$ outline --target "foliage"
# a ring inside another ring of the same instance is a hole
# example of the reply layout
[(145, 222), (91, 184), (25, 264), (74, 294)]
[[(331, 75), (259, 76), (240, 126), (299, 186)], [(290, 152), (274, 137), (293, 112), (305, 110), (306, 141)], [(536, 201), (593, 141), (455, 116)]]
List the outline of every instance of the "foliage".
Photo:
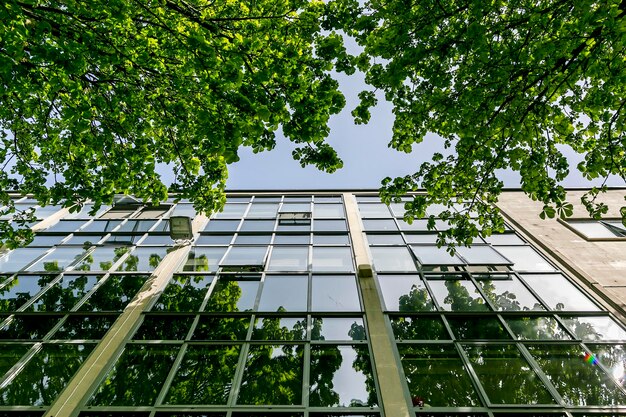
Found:
[[(583, 202), (592, 217), (599, 218), (608, 208), (595, 200), (597, 195), (606, 190), (605, 183), (611, 174), (626, 181), (626, 140), (624, 134), (626, 119), (626, 63), (624, 56), (626, 21), (626, 0), (611, 0), (603, 2), (546, 0), (513, 2), (508, 1), (448, 0), (409, 2), (405, 0), (371, 0), (362, 5), (355, 0), (338, 0), (331, 9), (339, 23), (365, 50), (355, 62), (366, 74), (366, 82), (392, 102), (395, 119), (390, 147), (410, 153), (413, 145), (422, 142), (428, 133), (435, 133), (443, 139), (446, 152), (435, 154), (432, 161), (423, 163), (415, 174), (383, 181), (381, 194), (385, 202), (397, 201), (408, 191), (427, 190), (405, 205), (407, 221), (425, 216), (427, 206), (437, 203), (447, 206), (441, 215), (455, 227), (440, 233), (439, 245), (447, 243), (468, 244), (479, 234), (488, 235), (504, 228), (495, 203), (504, 185), (498, 177), (498, 170), (511, 169), (520, 173), (522, 191), (544, 204), (541, 217), (571, 217), (573, 207), (560, 183), (569, 174), (569, 164), (562, 149), (569, 148), (585, 157), (577, 167), (585, 178), (602, 182), (583, 197)], [(368, 122), (370, 107), (377, 103), (373, 90), (360, 94), (361, 104), (352, 112), (357, 123)], [(458, 200), (463, 201), (458, 211), (453, 208)]]
[[(208, 212), (222, 206), (227, 164), (236, 161), (239, 146), (251, 146), (255, 152), (274, 148), (276, 130), (301, 146), (293, 153), (296, 160), (332, 172), (342, 164), (335, 151), (323, 141), (329, 132), (328, 119), (344, 106), (345, 101), (329, 71), (333, 69), (351, 71), (341, 37), (332, 32), (322, 34), (320, 25), (326, 6), (320, 1), (295, 0), (225, 1), (188, 0), (80, 1), (30, 1), (8, 0), (0, 5), (0, 166), (0, 204), (9, 215), (16, 212), (6, 191), (12, 189), (31, 194), (41, 205), (58, 204), (78, 210), (89, 198), (94, 204), (94, 213), (100, 205), (110, 203), (115, 193), (131, 194), (154, 204), (167, 198), (167, 188), (156, 169), (165, 164), (175, 169), (175, 187), (183, 197), (191, 197), (197, 209)], [(14, 245), (23, 244), (30, 236), (16, 235), (8, 223), (1, 223), (2, 240)]]

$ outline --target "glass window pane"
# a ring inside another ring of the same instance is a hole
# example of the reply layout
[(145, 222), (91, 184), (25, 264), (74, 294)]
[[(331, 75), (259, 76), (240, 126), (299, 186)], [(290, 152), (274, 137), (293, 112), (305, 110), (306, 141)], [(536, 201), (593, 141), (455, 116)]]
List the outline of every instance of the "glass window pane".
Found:
[(433, 311), (435, 307), (420, 277), (416, 275), (378, 275), (378, 280), (384, 299), (387, 310), (394, 311)]
[(517, 271), (555, 271), (555, 268), (551, 265), (530, 246), (497, 246), (496, 248), (500, 253), (513, 262), (513, 268)]
[(545, 275), (522, 275), (522, 277), (539, 296), (551, 309), (560, 310), (583, 311), (599, 311), (598, 307), (562, 275), (558, 274), (547, 274)]
[(243, 204), (239, 203), (226, 203), (223, 207), (222, 211), (215, 214), (215, 217), (220, 219), (227, 218), (241, 218), (244, 214), (248, 207), (248, 204), (244, 203)]
[(5, 388), (0, 391), (0, 405), (13, 405), (36, 406), (50, 405), (67, 385), (74, 374), (92, 350), (93, 345), (77, 344), (49, 344), (43, 346), (35, 356), (31, 358), (20, 372)]
[(343, 218), (344, 214), (343, 205), (341, 204), (317, 204), (317, 202), (314, 206), (314, 218)]
[(274, 230), (275, 222), (274, 220), (244, 220), (244, 221), (240, 229), (241, 232), (270, 232)]
[(32, 346), (31, 344), (26, 345), (18, 344), (20, 345), (10, 344), (0, 344), (0, 378), (16, 364), (19, 360)]
[(626, 331), (613, 320), (609, 317), (571, 317), (567, 318), (562, 318), (568, 328), (573, 331), (576, 337), (588, 341), (626, 340)]
[(308, 245), (310, 242), (310, 234), (292, 235), (280, 234), (276, 234), (274, 240), (274, 244), (297, 245)]
[(170, 345), (145, 345), (134, 344), (127, 345), (123, 353), (89, 402), (88, 405), (117, 406), (146, 406), (153, 405), (169, 372), (178, 351), (179, 347)]
[(44, 253), (44, 250), (37, 248), (18, 248), (1, 257), (0, 258), (0, 272), (16, 272), (22, 269), (29, 264), (35, 259)]
[(622, 344), (617, 345), (609, 344), (602, 344), (594, 345), (588, 344), (588, 346), (595, 355), (596, 359), (608, 370), (610, 375), (623, 387), (626, 385), (626, 346)]
[(471, 265), (486, 265), (490, 264), (503, 265), (510, 265), (511, 262), (498, 253), (494, 248), (488, 245), (473, 245), (472, 247), (458, 246), (457, 249), (458, 253)]
[(583, 235), (589, 238), (613, 238), (617, 236), (598, 221), (568, 221), (567, 224), (579, 232)]
[(66, 235), (50, 235), (36, 234), (33, 240), (27, 247), (34, 247), (38, 246), (49, 247), (54, 246), (60, 244), (61, 241), (66, 238)]
[(66, 245), (72, 245), (93, 246), (99, 242), (103, 239), (104, 235), (97, 234), (95, 235), (74, 235), (63, 244)]
[(429, 280), (429, 285), (435, 298), (439, 304), (440, 308), (447, 311), (483, 311), (490, 310), (486, 302), (472, 282), (468, 280), (451, 280)]
[(86, 316), (81, 315), (77, 316), (70, 316), (63, 324), (60, 329), (55, 332), (52, 337), (54, 339), (99, 339), (103, 337), (111, 326), (117, 317), (117, 315), (108, 315)]
[(284, 317), (258, 317), (255, 321), (252, 337), (253, 340), (284, 340), (291, 341), (306, 340), (307, 320), (303, 317), (298, 318)]
[(74, 247), (57, 247), (57, 248), (28, 268), (29, 271), (61, 271), (82, 257), (85, 252), (82, 248)]
[(122, 311), (143, 285), (148, 277), (140, 275), (112, 275), (95, 291), (79, 309), (81, 311)]
[(404, 240), (400, 234), (377, 234), (367, 233), (367, 240), (369, 244), (375, 244), (402, 245), (404, 244)]
[(309, 203), (290, 203), (284, 202), (286, 203), (283, 203), (279, 211), (279, 212), (283, 213), (306, 212), (311, 212), (311, 204)]
[(350, 275), (348, 276), (332, 276), (314, 275), (312, 278), (312, 300), (311, 311), (361, 311), (358, 292), (355, 277)]
[(297, 276), (266, 276), (259, 304), (259, 311), (307, 311), (307, 286), (308, 276)]
[(366, 340), (366, 334), (363, 319), (359, 317), (354, 318), (338, 317), (314, 317), (311, 332), (311, 339), (314, 340)]
[(345, 220), (313, 220), (313, 230), (317, 232), (338, 232), (347, 231), (347, 226)]
[(360, 344), (359, 346), (315, 346), (311, 348), (311, 363), (309, 405), (316, 407), (357, 407), (376, 406), (378, 402), (374, 385), (368, 348)]
[(308, 247), (287, 247), (275, 246), (272, 251), (271, 258), (267, 270), (272, 271), (306, 271), (308, 268)]
[(232, 240), (233, 236), (232, 234), (218, 235), (209, 235), (203, 234), (198, 237), (195, 243), (197, 245), (226, 245), (230, 244), (231, 240)]
[[(214, 405), (225, 405), (228, 400), (241, 347), (237, 345), (220, 345), (216, 346), (206, 345), (189, 345), (183, 359), (179, 367), (164, 401), (164, 404)], [(206, 412), (201, 414), (209, 416)], [(207, 375), (212, 376), (207, 379)]]
[(364, 230), (369, 231), (397, 231), (398, 227), (393, 219), (363, 219), (362, 222), (363, 222)]
[(62, 232), (66, 233), (73, 232), (79, 229), (87, 221), (83, 220), (60, 220), (60, 221), (49, 227), (44, 230), (47, 232), (51, 232), (58, 233)]
[(358, 206), (362, 218), (372, 217), (376, 218), (391, 217), (391, 214), (388, 207), (384, 204), (380, 203), (371, 203), (367, 204), (363, 203), (359, 203)]
[(234, 242), (235, 245), (255, 244), (256, 245), (269, 245), (271, 242), (272, 236), (271, 234), (261, 235), (246, 235), (238, 234)]
[(398, 219), (398, 223), (400, 230), (405, 231), (412, 231), (425, 232), (429, 230), (428, 225), (428, 221), (424, 219), (413, 219), (410, 224), (402, 219)]
[(186, 262), (182, 268), (182, 271), (205, 272), (213, 272), (217, 271), (219, 262), (222, 258), (228, 247), (194, 247), (189, 254)]
[(169, 235), (157, 235), (151, 234), (146, 237), (143, 241), (139, 244), (143, 246), (148, 245), (155, 245), (164, 246), (173, 245), (175, 242), (171, 239)]
[(374, 268), (379, 272), (413, 272), (417, 271), (416, 265), (411, 255), (406, 247), (370, 247), (370, 251), (372, 255), (374, 263)]
[(265, 259), (267, 251), (267, 246), (232, 246), (229, 251), (219, 265), (226, 266), (258, 266), (262, 267), (265, 263)]
[(200, 320), (192, 338), (195, 340), (245, 340), (250, 324), (250, 317), (207, 316), (201, 316)]
[(152, 307), (152, 311), (171, 311), (180, 312), (199, 311), (202, 302), (212, 281), (213, 276), (199, 275), (175, 275), (170, 281), (168, 285), (159, 298), (156, 304)]
[(456, 255), (451, 255), (447, 252), (445, 247), (438, 248), (437, 246), (423, 245), (418, 246), (415, 245), (409, 246), (421, 265), (463, 265), (466, 263)]
[(467, 372), (456, 350), (453, 345), (397, 345), (409, 390), (414, 404), (426, 407), (452, 407), (475, 406), (480, 404)]
[(248, 355), (237, 402), (238, 404), (257, 405), (297, 405), (302, 403), (303, 355), (303, 345), (251, 345)]
[(451, 339), (440, 317), (428, 317), (392, 316), (390, 318), (393, 331), (395, 338), (399, 340), (444, 340)]
[(528, 345), (529, 350), (544, 372), (568, 405), (580, 406), (589, 405), (599, 405), (606, 406), (622, 404), (626, 404), (626, 395), (620, 390), (615, 382), (597, 366), (584, 360), (585, 351), (578, 345)]
[(254, 306), (259, 285), (259, 281), (242, 281), (228, 280), (220, 278), (217, 283), (211, 294), (207, 305), (204, 310), (208, 312), (226, 312), (251, 311)]
[(350, 248), (346, 247), (313, 247), (312, 270), (318, 272), (346, 272), (354, 270), (352, 258), (352, 252)]
[(56, 278), (56, 275), (18, 275), (0, 289), (0, 311), (15, 311), (28, 301), (52, 281)]
[(240, 220), (210, 220), (204, 230), (204, 231), (209, 232), (235, 232), (239, 225)]
[(146, 232), (156, 224), (156, 220), (129, 220), (121, 225), (119, 229), (116, 230), (116, 232), (123, 232), (127, 233), (134, 232)]
[(69, 311), (91, 290), (101, 277), (92, 275), (65, 275), (42, 295), (29, 307), (36, 311)]
[(84, 232), (93, 233), (104, 232), (110, 232), (116, 228), (117, 226), (121, 224), (123, 220), (95, 220), (88, 224), (79, 231)]
[(504, 311), (516, 311), (539, 310), (545, 310), (541, 304), (519, 280), (513, 275), (506, 275), (507, 279), (479, 280), (481, 286), (487, 297), (496, 307), (497, 310)]
[(485, 237), (485, 242), (495, 245), (521, 245), (526, 243), (514, 233), (503, 233), (501, 234), (492, 234), (491, 236)]
[(181, 340), (185, 339), (194, 319), (194, 316), (181, 315), (179, 316), (151, 315), (146, 315), (141, 325), (132, 337), (135, 340)]
[(256, 203), (256, 202), (251, 205), (250, 209), (247, 214), (247, 218), (275, 218), (277, 213), (278, 207), (278, 203)]
[(491, 402), (495, 404), (555, 404), (554, 400), (546, 388), (515, 346), (511, 345), (466, 346), (465, 348), (473, 368), (477, 375)]
[(512, 339), (509, 335), (496, 317), (473, 317), (469, 318), (463, 317), (447, 317), (447, 320), (451, 328), (453, 333), (457, 339), (495, 339), (499, 340), (506, 339)]
[(349, 244), (349, 238), (347, 234), (313, 234), (313, 244), (316, 245), (332, 244), (341, 245), (345, 245)]
[(506, 321), (510, 328), (518, 339), (525, 340), (570, 340), (571, 338), (568, 334), (553, 317), (543, 316), (532, 316), (530, 317), (507, 317)]
[(81, 271), (107, 271), (111, 269), (113, 265), (128, 253), (131, 248), (126, 246), (116, 247), (111, 247), (108, 246), (104, 247), (97, 247), (92, 251), (78, 263), (75, 269)]
[(62, 316), (56, 315), (16, 315), (11, 320), (11, 321), (0, 328), (0, 339), (20, 339), (24, 340), (39, 339), (43, 339), (46, 334), (58, 323)]
[(139, 247), (132, 252), (117, 269), (119, 271), (141, 271), (150, 272), (155, 270), (166, 255), (166, 248), (158, 248), (154, 247), (148, 248)]

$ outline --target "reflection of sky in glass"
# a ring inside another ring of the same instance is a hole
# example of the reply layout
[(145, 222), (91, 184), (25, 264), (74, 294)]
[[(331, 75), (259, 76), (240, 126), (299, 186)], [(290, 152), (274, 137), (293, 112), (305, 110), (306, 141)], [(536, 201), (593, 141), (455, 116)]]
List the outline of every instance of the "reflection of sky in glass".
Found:
[(517, 271), (555, 271), (555, 268), (552, 266), (532, 248), (528, 246), (497, 246), (496, 248), (500, 253), (513, 262), (513, 268)]
[(423, 310), (432, 310), (434, 307), (430, 298), (420, 277), (416, 275), (379, 275), (378, 280), (385, 302), (386, 308), (387, 310), (396, 311), (400, 310), (400, 298), (403, 296), (409, 296), (414, 286), (416, 292), (424, 296)]
[(360, 306), (355, 277), (353, 276), (313, 276), (312, 289), (312, 304), (311, 309), (314, 311), (360, 311)]
[(626, 339), (626, 332), (615, 322), (609, 317), (576, 317), (574, 318), (564, 318), (565, 324), (575, 333), (577, 337), (586, 340), (622, 340)]
[(522, 275), (522, 277), (530, 286), (547, 304), (551, 308), (557, 310), (586, 311), (597, 311), (598, 307), (593, 303), (579, 290), (573, 285), (563, 276), (559, 274), (546, 274), (544, 275)]
[[(338, 398), (336, 404), (312, 404), (320, 406), (343, 406), (345, 407), (367, 405), (368, 395), (365, 383), (366, 377), (362, 370), (355, 370), (353, 364), (358, 355), (353, 346), (332, 346), (328, 347), (312, 347), (312, 356), (322, 354), (319, 366), (322, 368), (325, 362), (324, 354), (333, 354), (332, 350), (339, 349), (341, 360), (341, 366), (332, 375), (332, 382), (328, 381), (322, 381), (332, 387), (334, 392), (338, 394)], [(311, 378), (313, 383), (315, 377), (320, 377), (320, 370), (316, 370), (313, 366), (311, 370)], [(314, 391), (319, 387), (312, 385), (310, 389)], [(366, 360), (370, 359), (367, 354)]]
[(306, 311), (307, 307), (307, 276), (267, 276), (264, 283), (259, 306), (259, 311), (276, 311), (284, 309), (288, 311)]
[(44, 271), (48, 270), (51, 271), (64, 269), (82, 256), (85, 251), (79, 247), (59, 247), (28, 268), (29, 271)]
[(43, 253), (43, 250), (38, 248), (18, 248), (0, 258), (0, 272), (15, 272), (21, 269)]
[(370, 247), (370, 251), (372, 255), (375, 269), (378, 271), (386, 271), (395, 272), (406, 271), (408, 272), (417, 271), (416, 265), (407, 248), (405, 247)]
[(313, 328), (320, 327), (319, 336), (312, 333), (313, 340), (363, 340), (364, 333), (362, 332), (351, 336), (350, 333), (351, 329), (354, 324), (363, 327), (363, 319), (358, 317), (343, 318), (333, 317), (321, 317), (312, 319), (314, 320)]

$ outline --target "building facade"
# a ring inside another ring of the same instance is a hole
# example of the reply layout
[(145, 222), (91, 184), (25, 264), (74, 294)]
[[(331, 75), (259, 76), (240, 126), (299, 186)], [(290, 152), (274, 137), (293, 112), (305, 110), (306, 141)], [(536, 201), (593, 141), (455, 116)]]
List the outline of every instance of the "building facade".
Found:
[[(374, 192), (230, 192), (224, 211), (209, 218), (195, 213), (190, 203), (169, 201), (158, 207), (145, 207), (128, 199), (91, 215), (89, 205), (76, 214), (60, 208), (37, 208), (36, 238), (28, 247), (7, 251), (0, 257), (0, 416), (99, 417), (274, 417), (545, 416), (626, 416), (624, 303), (626, 239), (612, 218), (586, 226), (556, 221), (537, 223), (532, 206), (524, 206), (517, 193), (504, 194), (500, 204), (508, 229), (450, 255), (435, 245), (436, 233), (427, 230), (426, 220), (402, 221), (403, 204), (382, 205)], [(170, 238), (169, 217), (192, 217), (193, 241), (176, 243)], [(37, 203), (16, 195), (16, 204), (24, 209)], [(594, 237), (592, 230), (610, 230), (605, 237)], [(448, 227), (438, 220), (437, 229)]]

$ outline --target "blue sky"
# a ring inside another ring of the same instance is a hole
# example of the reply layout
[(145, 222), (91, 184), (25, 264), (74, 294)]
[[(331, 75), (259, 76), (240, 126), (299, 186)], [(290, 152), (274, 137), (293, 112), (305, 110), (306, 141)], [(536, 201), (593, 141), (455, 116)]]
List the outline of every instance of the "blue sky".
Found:
[[(341, 74), (337, 76), (343, 93), (346, 97), (347, 104), (343, 111), (330, 120), (331, 131), (328, 141), (337, 151), (344, 162), (344, 167), (332, 174), (323, 173), (313, 167), (302, 168), (290, 155), (295, 145), (280, 135), (277, 135), (277, 145), (273, 151), (255, 154), (248, 148), (241, 148), (239, 153), (241, 160), (229, 166), (229, 178), (227, 184), (228, 190), (257, 189), (330, 189), (379, 188), (382, 179), (388, 176), (395, 177), (414, 173), (422, 162), (430, 160), (434, 152), (443, 150), (442, 139), (433, 134), (427, 135), (423, 143), (413, 146), (413, 153), (407, 154), (390, 149), (387, 145), (391, 137), (393, 120), (392, 107), (379, 95), (379, 105), (372, 110), (372, 116), (368, 125), (355, 125), (350, 112), (358, 103), (357, 93), (366, 87), (362, 75), (357, 73), (350, 77)], [(579, 187), (592, 185), (579, 174), (574, 166), (583, 158), (569, 149), (561, 148), (571, 163), (571, 173), (563, 184), (569, 187)], [(500, 171), (498, 174), (507, 187), (519, 187), (519, 174), (509, 171)], [(608, 182), (608, 185), (623, 186), (623, 182), (617, 179)]]

